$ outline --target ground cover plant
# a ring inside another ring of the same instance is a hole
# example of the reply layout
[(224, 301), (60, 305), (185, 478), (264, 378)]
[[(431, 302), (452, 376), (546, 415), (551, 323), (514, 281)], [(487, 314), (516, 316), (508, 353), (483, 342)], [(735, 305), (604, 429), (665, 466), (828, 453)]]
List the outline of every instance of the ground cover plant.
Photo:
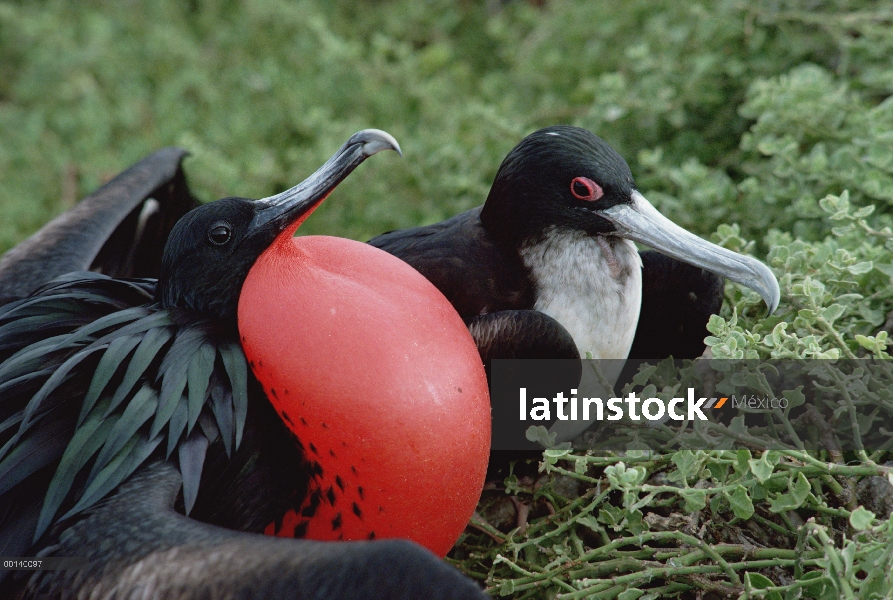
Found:
[[(691, 231), (767, 261), (781, 282), (782, 302), (771, 318), (755, 293), (730, 283), (722, 313), (712, 319), (707, 343), (714, 358), (888, 358), (893, 304), (893, 6), (856, 0), (668, 2), (595, 2), (323, 1), (61, 2), (0, 2), (0, 251), (4, 251), (116, 172), (157, 148), (175, 143), (193, 153), (186, 165), (192, 187), (205, 200), (227, 195), (266, 196), (299, 181), (350, 133), (365, 127), (385, 128), (400, 140), (406, 157), (371, 161), (347, 180), (301, 231), (365, 239), (385, 230), (434, 222), (482, 202), (501, 159), (523, 135), (545, 124), (570, 123), (589, 128), (628, 158), (640, 189), (667, 216)], [(766, 451), (747, 443), (739, 450), (595, 454), (580, 448), (548, 450), (539, 471), (513, 476), (485, 493), (478, 515), (450, 559), (497, 597), (622, 598), (695, 597), (816, 598), (893, 597), (893, 478), (886, 448), (849, 452)], [(888, 424), (891, 398), (879, 394), (875, 424), (845, 410), (838, 417), (857, 429)], [(641, 383), (666, 387), (652, 372)]]

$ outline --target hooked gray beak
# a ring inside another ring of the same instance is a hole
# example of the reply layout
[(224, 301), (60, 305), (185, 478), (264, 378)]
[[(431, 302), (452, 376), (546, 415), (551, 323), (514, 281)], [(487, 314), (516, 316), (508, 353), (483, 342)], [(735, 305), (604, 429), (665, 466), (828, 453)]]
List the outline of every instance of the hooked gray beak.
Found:
[(696, 266), (744, 285), (760, 294), (772, 314), (777, 307), (780, 299), (780, 289), (776, 278), (768, 267), (756, 259), (733, 252), (706, 241), (680, 227), (662, 215), (637, 191), (632, 191), (632, 204), (619, 204), (599, 213), (614, 225), (619, 236), (644, 244), (668, 256)]
[(283, 229), (309, 213), (324, 200), (327, 195), (359, 165), (367, 158), (384, 150), (393, 150), (402, 156), (400, 146), (393, 136), (384, 131), (376, 129), (366, 129), (352, 135), (348, 140), (324, 165), (302, 182), (294, 187), (273, 196), (255, 201), (256, 211), (249, 228)]

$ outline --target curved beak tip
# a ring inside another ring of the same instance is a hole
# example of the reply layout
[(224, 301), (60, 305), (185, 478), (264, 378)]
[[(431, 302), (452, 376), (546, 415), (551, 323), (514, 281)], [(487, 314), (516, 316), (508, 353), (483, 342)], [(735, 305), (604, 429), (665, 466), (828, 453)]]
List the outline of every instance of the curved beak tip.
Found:
[(618, 235), (647, 245), (667, 255), (742, 284), (758, 293), (766, 303), (770, 315), (777, 309), (780, 299), (780, 287), (774, 274), (768, 266), (756, 259), (717, 246), (683, 229), (665, 217), (635, 189), (628, 204), (617, 204), (601, 212), (601, 216), (607, 219), (615, 226)]
[(379, 152), (386, 150), (395, 150), (402, 158), (402, 151), (398, 142), (393, 136), (385, 131), (377, 129), (365, 129), (354, 134), (348, 141), (348, 145), (357, 144), (361, 144), (363, 155), (369, 157)]
[(767, 293), (763, 300), (766, 302), (768, 309), (768, 315), (772, 315), (778, 307), (780, 300), (780, 288), (776, 278), (772, 275)]
[(752, 257), (741, 257), (750, 267), (751, 274), (746, 277), (737, 278), (731, 273), (725, 275), (733, 280), (738, 282), (755, 291), (762, 297), (768, 309), (768, 316), (774, 313), (778, 306), (780, 301), (780, 287), (776, 276), (768, 266), (760, 261)]

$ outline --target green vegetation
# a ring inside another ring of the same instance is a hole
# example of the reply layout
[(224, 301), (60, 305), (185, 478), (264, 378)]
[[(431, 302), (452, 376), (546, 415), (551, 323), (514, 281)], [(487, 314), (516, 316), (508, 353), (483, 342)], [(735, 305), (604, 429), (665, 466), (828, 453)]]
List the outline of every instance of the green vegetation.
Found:
[[(781, 308), (768, 320), (757, 294), (729, 283), (723, 314), (713, 319), (709, 341), (714, 357), (809, 358), (868, 356), (889, 359), (887, 315), (893, 304), (893, 6), (865, 0), (662, 2), (458, 2), (454, 0), (359, 2), (321, 0), (72, 2), (0, 2), (0, 246), (4, 251), (110, 176), (160, 146), (178, 144), (193, 152), (186, 165), (190, 183), (202, 198), (269, 195), (301, 180), (358, 128), (388, 129), (403, 144), (405, 157), (378, 156), (349, 178), (301, 230), (364, 239), (388, 229), (431, 223), (483, 202), (501, 158), (525, 134), (540, 126), (569, 122), (595, 131), (627, 157), (645, 196), (681, 226), (769, 262), (783, 286)], [(548, 450), (540, 480), (508, 479), (506, 491), (532, 507), (529, 529), (501, 530), (479, 520), (452, 555), (458, 566), (484, 583), (494, 596), (634, 599), (711, 594), (715, 597), (786, 598), (890, 597), (893, 584), (893, 520), (865, 503), (857, 490), (893, 482), (887, 456), (761, 452), (748, 450), (598, 457), (568, 450)]]

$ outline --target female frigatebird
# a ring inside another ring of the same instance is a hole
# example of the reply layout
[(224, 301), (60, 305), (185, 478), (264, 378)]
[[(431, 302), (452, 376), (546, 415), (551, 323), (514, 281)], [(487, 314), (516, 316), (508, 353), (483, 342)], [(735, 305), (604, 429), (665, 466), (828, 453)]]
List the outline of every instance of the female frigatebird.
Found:
[[(260, 202), (231, 197), (196, 208), (176, 224), (165, 247), (159, 280), (122, 279), (82, 272), (67, 274), (0, 308), (0, 556), (86, 557), (90, 566), (80, 570), (38, 571), (33, 577), (7, 576), (0, 584), (3, 597), (77, 597), (236, 598), (292, 597), (297, 598), (482, 598), (476, 586), (418, 546), (400, 540), (335, 544), (254, 536), (290, 511), (308, 509), (307, 491), (321, 474), (320, 463), (308, 455), (283, 419), (298, 420), (299, 415), (277, 412), (248, 370), (235, 322), (240, 290), (258, 256), (287, 236), (362, 160), (384, 149), (399, 149), (392, 136), (374, 129), (355, 134), (330, 161), (299, 186)], [(337, 498), (317, 489), (316, 504)]]
[[(757, 290), (773, 312), (779, 300), (779, 286), (772, 272), (759, 261), (716, 246), (688, 232), (666, 219), (637, 191), (628, 163), (603, 140), (581, 127), (553, 126), (534, 132), (521, 141), (503, 160), (484, 205), (430, 226), (384, 233), (368, 242), (405, 260), (432, 281), (467, 320), (508, 310), (535, 310), (554, 318), (570, 332), (581, 355), (591, 351), (594, 358), (627, 358), (632, 348), (644, 295), (652, 273), (666, 284), (675, 283), (699, 297), (716, 294), (715, 278), (700, 275), (701, 268)], [(633, 242), (645, 244), (665, 255), (700, 268), (667, 276), (666, 271), (683, 268), (646, 252), (640, 256)], [(665, 306), (671, 320), (680, 307)]]
[[(551, 126), (528, 135), (504, 158), (484, 205), (434, 225), (382, 234), (368, 242), (404, 260), (432, 281), (451, 302), (468, 324), (486, 358), (567, 358), (589, 354), (595, 359), (641, 359), (693, 358), (703, 353), (706, 321), (722, 304), (722, 276), (755, 289), (773, 312), (781, 294), (773, 273), (759, 261), (716, 246), (682, 229), (660, 214), (637, 190), (627, 162), (603, 140), (581, 127)], [(640, 242), (660, 252), (638, 253), (633, 242)], [(566, 438), (581, 431), (587, 424), (567, 428)], [(623, 363), (613, 363), (615, 380)]]

